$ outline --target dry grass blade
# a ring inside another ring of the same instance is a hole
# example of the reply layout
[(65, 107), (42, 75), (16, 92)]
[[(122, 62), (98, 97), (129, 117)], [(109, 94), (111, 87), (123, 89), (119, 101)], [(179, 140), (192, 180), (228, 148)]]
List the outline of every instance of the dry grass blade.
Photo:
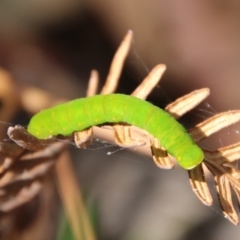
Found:
[(189, 178), (191, 186), (194, 192), (201, 201), (204, 204), (209, 206), (212, 205), (213, 200), (211, 195), (207, 184), (205, 180), (202, 164), (200, 164), (195, 168), (188, 171), (189, 175)]
[(238, 205), (240, 208), (240, 180), (239, 182), (240, 178), (240, 174), (239, 170), (232, 169), (230, 176), (231, 177), (228, 177), (230, 183), (237, 197), (238, 201)]
[(209, 95), (210, 91), (208, 88), (204, 88), (192, 92), (177, 99), (173, 102), (170, 104), (166, 106), (165, 110), (168, 112), (176, 119), (180, 118), (181, 116), (192, 109), (196, 106), (201, 102)]
[(101, 94), (107, 94), (115, 92), (118, 82), (120, 75), (122, 71), (123, 65), (129, 51), (131, 44), (133, 33), (130, 29), (127, 34), (121, 44), (114, 56), (105, 84), (101, 91)]
[(90, 222), (80, 190), (74, 172), (71, 162), (69, 154), (65, 150), (56, 165), (56, 172), (58, 183), (58, 188), (69, 220), (73, 229), (74, 239), (79, 240), (84, 239), (91, 240), (95, 240), (96, 238)]
[(216, 176), (215, 179), (216, 183), (216, 187), (218, 194), (219, 201), (223, 211), (223, 213), (227, 219), (228, 218), (233, 224), (237, 225), (239, 223), (238, 218), (238, 216), (235, 210), (233, 205), (231, 191), (230, 184), (228, 178), (224, 175), (220, 175), (222, 176)]
[[(221, 153), (219, 154), (215, 154), (217, 153), (212, 154), (212, 156), (210, 153), (206, 154), (206, 158), (205, 163), (207, 167), (213, 175), (215, 180), (216, 188), (218, 195), (218, 197), (222, 211), (225, 217), (234, 224), (236, 225), (239, 223), (238, 216), (234, 208), (234, 206), (232, 200), (232, 196), (231, 187), (232, 187), (239, 201), (240, 177), (240, 172), (232, 167), (224, 167), (221, 163), (222, 159), (221, 158)], [(218, 155), (220, 155), (220, 158), (217, 158)]]
[(220, 113), (196, 125), (193, 129), (189, 130), (189, 132), (195, 141), (196, 142), (198, 142), (218, 131), (222, 129), (238, 122), (239, 120), (240, 122), (240, 111), (238, 110), (234, 110), (232, 111), (231, 111)]
[(164, 73), (166, 69), (166, 66), (162, 64), (158, 64), (160, 65), (155, 66), (148, 75), (133, 92), (131, 95), (137, 97), (141, 99), (146, 99), (156, 85), (160, 82), (161, 78)]

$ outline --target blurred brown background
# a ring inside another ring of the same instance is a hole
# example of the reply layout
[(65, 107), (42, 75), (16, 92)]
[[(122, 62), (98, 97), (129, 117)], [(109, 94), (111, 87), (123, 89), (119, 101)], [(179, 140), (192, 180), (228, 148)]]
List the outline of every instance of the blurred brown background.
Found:
[[(44, 89), (57, 96), (71, 99), (84, 96), (90, 71), (94, 69), (99, 70), (102, 82), (106, 76), (112, 56), (128, 29), (133, 29), (134, 39), (132, 54), (123, 74), (119, 88), (119, 92), (130, 93), (153, 66), (159, 63), (166, 63), (167, 70), (162, 82), (150, 97), (151, 101), (160, 106), (175, 98), (198, 88), (207, 87), (211, 88), (211, 95), (207, 101), (215, 110), (205, 104), (201, 108), (203, 117), (217, 112), (240, 108), (239, 100), (240, 72), (240, 1), (233, 0), (227, 1), (175, 1), (151, 0), (95, 1), (91, 0), (80, 1), (74, 0), (48, 1), (44, 0), (24, 1), (9, 0), (0, 3), (0, 66), (10, 71), (14, 75), (17, 87), (32, 86)], [(203, 206), (191, 191), (187, 181), (186, 173), (178, 169), (171, 171), (160, 170), (143, 157), (131, 153), (120, 151), (107, 157), (108, 148), (100, 152), (96, 150), (75, 150), (73, 157), (77, 168), (79, 181), (89, 199), (98, 203), (100, 209), (99, 226), (99, 239), (157, 239), (238, 239), (239, 229), (233, 226), (218, 213), (216, 207), (210, 208)], [(239, 125), (219, 136), (215, 137), (209, 148), (221, 146), (222, 142), (226, 144), (240, 140), (237, 132)], [(17, 123), (27, 124), (28, 119), (16, 119)], [(185, 123), (191, 126), (191, 118), (186, 118)]]

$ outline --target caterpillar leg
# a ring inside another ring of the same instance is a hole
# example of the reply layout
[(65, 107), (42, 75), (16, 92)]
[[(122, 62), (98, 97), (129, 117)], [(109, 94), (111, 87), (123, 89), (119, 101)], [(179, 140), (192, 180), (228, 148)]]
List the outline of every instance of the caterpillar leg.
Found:
[(157, 166), (163, 169), (172, 169), (174, 167), (174, 163), (173, 163), (168, 155), (167, 151), (162, 148), (159, 142), (156, 138), (152, 138), (152, 137), (150, 138), (151, 150), (153, 158), (154, 161)]
[(146, 144), (146, 142), (142, 140), (134, 139), (132, 139), (130, 131), (130, 127), (129, 125), (121, 124), (117, 124), (113, 125), (113, 127), (115, 136), (115, 140), (116, 144), (122, 147), (133, 147), (142, 146)]
[(92, 127), (89, 128), (81, 131), (75, 132), (74, 133), (74, 139), (75, 143), (78, 148), (85, 148), (92, 143), (93, 137), (93, 131)]

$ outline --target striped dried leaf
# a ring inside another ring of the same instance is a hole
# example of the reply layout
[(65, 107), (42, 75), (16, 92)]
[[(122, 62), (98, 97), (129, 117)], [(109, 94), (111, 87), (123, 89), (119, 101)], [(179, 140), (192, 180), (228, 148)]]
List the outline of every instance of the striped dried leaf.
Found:
[(172, 103), (167, 105), (165, 109), (168, 112), (176, 119), (180, 118), (183, 115), (187, 112), (191, 110), (196, 106), (202, 102), (209, 94), (210, 92), (208, 88), (204, 88), (202, 89), (196, 90), (177, 99), (173, 102)]
[(189, 132), (195, 141), (196, 142), (198, 142), (222, 129), (234, 124), (239, 121), (240, 121), (240, 110), (232, 110), (234, 111), (229, 111), (217, 114), (210, 118), (196, 125), (193, 129), (189, 130)]
[(155, 163), (159, 168), (166, 169), (172, 169), (174, 166), (174, 164), (170, 158), (166, 150), (165, 150), (160, 146), (159, 141), (155, 138), (151, 138), (150, 140), (151, 146), (151, 150), (153, 158), (153, 159)]
[(190, 183), (193, 191), (195, 193), (202, 203), (209, 206), (212, 205), (213, 200), (211, 195), (206, 181), (205, 178), (203, 168), (201, 163), (200, 165), (191, 170), (188, 171)]
[(238, 215), (235, 210), (233, 205), (232, 198), (231, 189), (229, 181), (227, 176), (225, 175), (220, 175), (222, 176), (217, 176), (215, 177), (217, 193), (218, 193), (218, 197), (224, 216), (235, 225), (237, 225), (239, 222)]

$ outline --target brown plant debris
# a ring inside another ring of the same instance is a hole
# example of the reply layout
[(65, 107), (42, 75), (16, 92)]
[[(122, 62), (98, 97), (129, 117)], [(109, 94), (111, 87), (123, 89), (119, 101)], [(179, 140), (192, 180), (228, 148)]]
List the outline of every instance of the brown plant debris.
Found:
[[(0, 146), (0, 151), (5, 158), (0, 167), (0, 197), (3, 199), (1, 211), (9, 211), (34, 197), (41, 188), (41, 182), (44, 176), (55, 163), (58, 155), (62, 153), (68, 143), (69, 139), (65, 142), (56, 142), (56, 139), (39, 140), (28, 134), (24, 128), (17, 126), (8, 128), (8, 134), (10, 138), (18, 144), (21, 148), (12, 143), (10, 145), (2, 143)], [(232, 197), (232, 193), (235, 193), (240, 204), (240, 171), (234, 166), (234, 162), (240, 158), (240, 142), (235, 144), (221, 148), (214, 151), (203, 150), (205, 157), (204, 161), (194, 169), (188, 171), (190, 182), (193, 190), (197, 197), (206, 205), (212, 205), (212, 197), (205, 178), (207, 168), (210, 171), (214, 178), (219, 201), (224, 215), (234, 224), (239, 224), (238, 215), (233, 204)], [(116, 143), (121, 146), (137, 146), (146, 145), (150, 146), (151, 152), (153, 159), (157, 166), (166, 169), (171, 169), (174, 165), (166, 150), (162, 148), (159, 142), (144, 130), (125, 124), (119, 123), (112, 126), (114, 133)], [(240, 121), (240, 110), (235, 110), (218, 114), (198, 124), (188, 131), (196, 142), (198, 142), (218, 131), (235, 123)], [(111, 65), (108, 77), (104, 86), (100, 92), (102, 94), (113, 93), (117, 86), (124, 62), (130, 47), (133, 32), (129, 31), (118, 49)], [(203, 101), (209, 94), (209, 88), (203, 88), (192, 92), (176, 100), (164, 109), (177, 119)], [(131, 94), (144, 100), (160, 80), (161, 77), (165, 70), (165, 65), (160, 64), (155, 67), (138, 87)], [(90, 128), (82, 132), (74, 133), (74, 138), (78, 147), (85, 147), (91, 143), (92, 138), (96, 133)], [(89, 85), (87, 92), (87, 97), (96, 94), (98, 86), (98, 73), (94, 70), (91, 74)], [(65, 202), (67, 210), (71, 219), (77, 219), (70, 202)], [(76, 190), (75, 180), (71, 179), (74, 183), (75, 188), (68, 193), (72, 195), (73, 202), (80, 198), (80, 193), (73, 194)], [(15, 201), (4, 198), (11, 189), (14, 189), (15, 195)], [(74, 174), (66, 162), (61, 164), (67, 167), (69, 171), (68, 177)], [(101, 137), (108, 140), (109, 131), (104, 129), (104, 133)], [(63, 181), (59, 181), (60, 186), (59, 189), (64, 195), (64, 189)], [(28, 104), (25, 104), (26, 109), (35, 114), (35, 107), (28, 108)], [(58, 175), (61, 176), (62, 167), (58, 167)], [(52, 103), (43, 101), (43, 105), (48, 105)], [(91, 233), (88, 239), (95, 239)], [(35, 151), (30, 152), (24, 149), (30, 149)], [(138, 146), (134, 151), (142, 149)], [(21, 197), (24, 193), (24, 202)], [(55, 98), (52, 102), (58, 102)], [(62, 195), (63, 199), (67, 196)], [(79, 236), (78, 232), (75, 236)]]

